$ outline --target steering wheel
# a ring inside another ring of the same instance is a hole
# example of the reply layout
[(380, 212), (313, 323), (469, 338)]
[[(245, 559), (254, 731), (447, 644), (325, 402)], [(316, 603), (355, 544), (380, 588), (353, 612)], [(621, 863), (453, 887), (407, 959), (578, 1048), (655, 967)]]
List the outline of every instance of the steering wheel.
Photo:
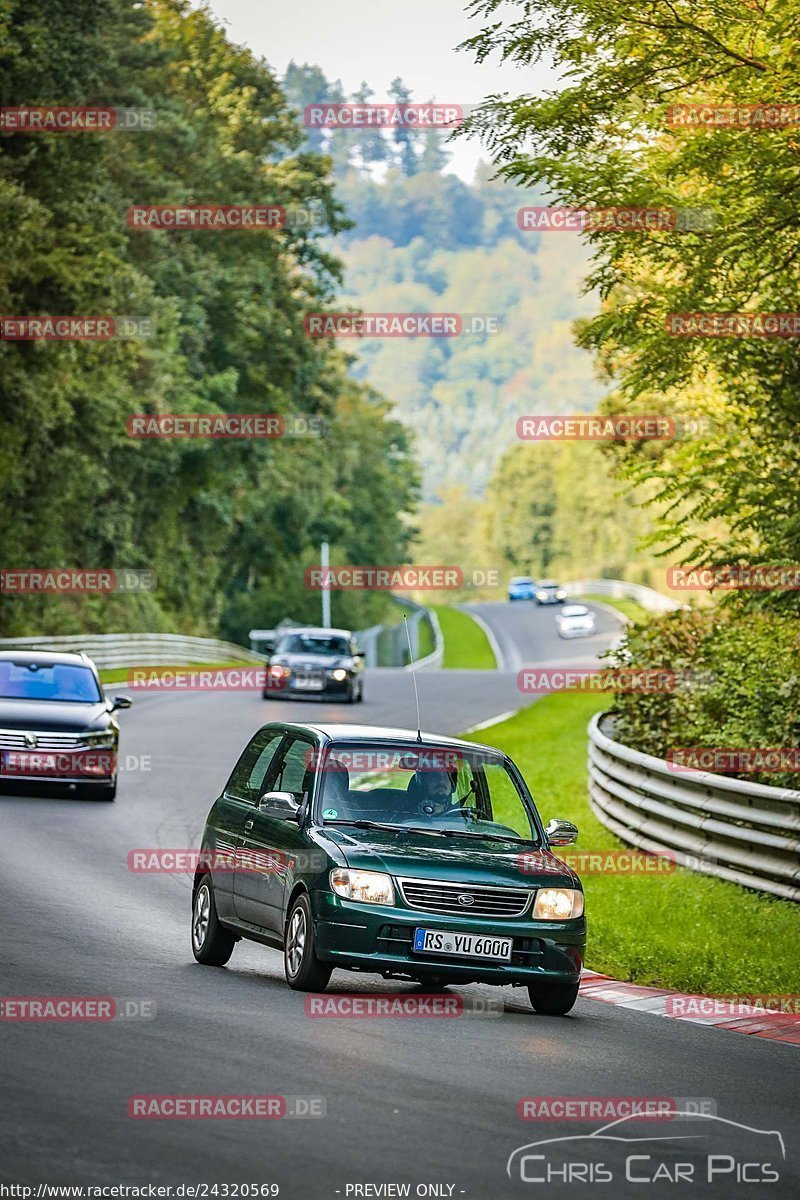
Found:
[(420, 815), (438, 820), (455, 815), (461, 816), (468, 821), (475, 821), (479, 819), (476, 808), (472, 807), (464, 808), (458, 802), (452, 805), (447, 809), (439, 813), (428, 811), (432, 806), (430, 800), (424, 799), (417, 808)]

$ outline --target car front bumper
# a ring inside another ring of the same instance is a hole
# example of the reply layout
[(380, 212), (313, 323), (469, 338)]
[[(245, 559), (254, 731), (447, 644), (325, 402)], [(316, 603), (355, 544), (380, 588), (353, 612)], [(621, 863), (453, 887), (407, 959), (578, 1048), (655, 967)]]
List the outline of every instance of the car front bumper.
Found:
[(321, 689), (314, 689), (293, 686), (292, 682), (280, 687), (268, 687), (263, 694), (269, 694), (278, 698), (296, 698), (310, 700), (317, 698), (344, 697), (348, 694), (355, 681), (355, 676), (349, 676), (344, 680), (340, 681), (326, 679)]
[[(586, 917), (560, 922), (546, 922), (520, 918), (501, 921), (477, 918), (461, 918), (398, 907), (376, 906), (344, 900), (330, 893), (317, 893), (313, 900), (315, 945), (319, 958), (342, 967), (380, 973), (409, 975), (413, 977), (444, 976), (456, 982), (481, 981), (492, 984), (528, 983), (545, 978), (563, 982), (577, 982), (580, 978), (586, 941)], [(513, 938), (511, 960), (500, 962), (412, 952), (413, 931), (418, 928), (428, 928), (453, 932)]]

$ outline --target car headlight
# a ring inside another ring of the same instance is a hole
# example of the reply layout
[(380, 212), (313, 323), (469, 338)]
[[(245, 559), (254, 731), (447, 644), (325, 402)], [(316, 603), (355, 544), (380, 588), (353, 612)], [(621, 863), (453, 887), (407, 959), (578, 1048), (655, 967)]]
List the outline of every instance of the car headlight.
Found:
[(277, 664), (271, 666), (269, 670), (270, 675), (274, 678), (286, 678), (291, 674), (289, 668)]
[(84, 742), (93, 749), (112, 748), (116, 745), (116, 739), (113, 731), (102, 731), (85, 735)]
[(389, 905), (393, 905), (395, 900), (394, 888), (390, 875), (371, 871), (336, 868), (330, 872), (330, 883), (334, 893), (348, 899), (370, 903)]
[(566, 591), (563, 589), (557, 589), (556, 595), (558, 599), (565, 599), (567, 595)]
[(536, 593), (536, 595), (538, 599), (546, 599), (547, 597), (547, 593), (545, 592), (540, 591)]
[(347, 670), (343, 668), (337, 668), (332, 671), (332, 678), (337, 681), (342, 681), (346, 679), (348, 674)]
[(535, 902), (533, 912), (534, 919), (549, 920), (562, 920), (579, 917), (584, 913), (584, 894), (578, 889), (568, 889), (546, 888), (538, 891)]

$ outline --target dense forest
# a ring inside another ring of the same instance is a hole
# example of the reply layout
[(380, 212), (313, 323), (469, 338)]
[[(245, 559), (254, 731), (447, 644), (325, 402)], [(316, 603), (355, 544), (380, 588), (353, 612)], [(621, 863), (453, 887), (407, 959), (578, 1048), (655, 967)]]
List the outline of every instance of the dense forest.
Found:
[[(336, 345), (304, 336), (303, 314), (334, 302), (341, 274), (329, 241), (346, 224), (325, 157), (308, 146), (300, 123), (267, 65), (231, 42), (206, 13), (178, 0), (43, 0), (39, 5), (0, 4), (0, 105), (126, 106), (155, 112), (152, 130), (48, 133), (0, 131), (0, 312), (9, 315), (135, 315), (152, 323), (150, 337), (96, 341), (0, 341), (0, 543), (3, 567), (147, 568), (158, 577), (155, 592), (108, 596), (0, 595), (0, 630), (5, 634), (147, 629), (244, 636), (249, 628), (283, 618), (317, 619), (320, 597), (303, 589), (303, 567), (318, 560), (320, 539), (329, 538), (335, 559), (360, 563), (406, 560), (418, 482), (407, 432), (373, 390), (348, 374), (346, 358)], [(141, 413), (309, 413), (326, 419), (327, 436), (268, 440), (136, 440), (125, 431), (129, 415)], [(140, 231), (129, 228), (125, 214), (132, 204), (194, 203), (300, 205), (323, 215), (313, 226), (251, 232)], [(382, 611), (384, 599), (366, 592), (340, 597), (338, 619), (366, 626)]]

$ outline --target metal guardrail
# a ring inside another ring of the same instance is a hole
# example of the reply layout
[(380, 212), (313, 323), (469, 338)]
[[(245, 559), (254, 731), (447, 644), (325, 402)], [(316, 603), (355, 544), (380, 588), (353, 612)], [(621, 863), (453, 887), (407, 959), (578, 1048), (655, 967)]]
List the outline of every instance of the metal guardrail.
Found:
[[(100, 669), (124, 668), (142, 666), (185, 665), (193, 663), (220, 664), (236, 661), (263, 663), (269, 655), (227, 641), (173, 634), (123, 634), (119, 633), (9, 638), (0, 638), (0, 650), (47, 649), (66, 651), (85, 651)], [(390, 653), (396, 666), (406, 665), (406, 669), (423, 669), (440, 667), (443, 657), (443, 639), (435, 613), (410, 600), (392, 597), (413, 610), (409, 620), (409, 629), (415, 661), (407, 665), (407, 644), (403, 625), (378, 625), (356, 632), (355, 636), (364, 651), (366, 666), (378, 666), (378, 638), (388, 638)], [(431, 622), (435, 647), (434, 652), (419, 659), (419, 624), (426, 619)], [(253, 630), (250, 634), (271, 635), (294, 623), (288, 620), (280, 623), (275, 630)]]
[(670, 850), (681, 865), (792, 901), (800, 901), (800, 792), (722, 776), (714, 773), (675, 767), (656, 757), (628, 747), (613, 739), (613, 719), (609, 714), (597, 714), (589, 724), (589, 800), (594, 813), (620, 840), (652, 853)]
[(0, 638), (0, 650), (31, 649), (35, 648), (69, 651), (83, 650), (102, 669), (122, 668), (140, 666), (183, 665), (193, 663), (223, 664), (233, 661), (264, 662), (265, 656), (230, 642), (212, 639), (171, 634), (89, 634), (48, 637)]
[(609, 596), (613, 598), (627, 598), (637, 602), (648, 611), (659, 612), (673, 611), (683, 607), (681, 603), (649, 587), (620, 580), (598, 579), (570, 581), (562, 585), (570, 596), (583, 596), (592, 594)]
[[(419, 620), (427, 617), (431, 625), (434, 641), (434, 650), (427, 656), (417, 659), (406, 665), (405, 670), (412, 670), (439, 669), (442, 665), (444, 653), (444, 642), (438, 617), (434, 610), (419, 606), (421, 610), (416, 626), (417, 632), (419, 627)], [(415, 653), (418, 649), (418, 642), (415, 648)]]

